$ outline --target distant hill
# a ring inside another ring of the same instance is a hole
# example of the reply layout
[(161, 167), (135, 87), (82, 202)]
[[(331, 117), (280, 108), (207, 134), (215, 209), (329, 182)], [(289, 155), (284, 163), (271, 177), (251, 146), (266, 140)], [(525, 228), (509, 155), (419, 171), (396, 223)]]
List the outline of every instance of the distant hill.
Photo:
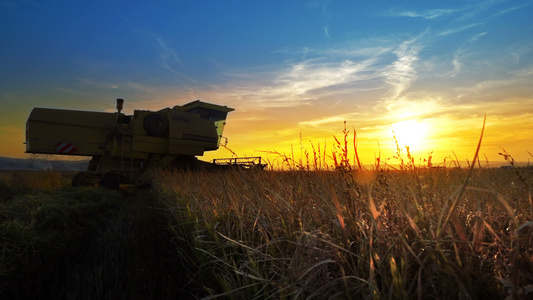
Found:
[(89, 161), (87, 160), (78, 161), (56, 160), (51, 160), (34, 158), (26, 159), (18, 159), (14, 158), (0, 157), (0, 171), (41, 171), (45, 170), (60, 171), (86, 171)]

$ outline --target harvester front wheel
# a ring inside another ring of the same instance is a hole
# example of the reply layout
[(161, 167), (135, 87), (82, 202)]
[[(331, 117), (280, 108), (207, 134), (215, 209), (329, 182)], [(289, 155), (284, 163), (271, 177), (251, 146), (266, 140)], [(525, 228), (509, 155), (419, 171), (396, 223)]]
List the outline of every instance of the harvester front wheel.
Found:
[(88, 172), (78, 172), (73, 178), (71, 182), (71, 185), (74, 187), (93, 186), (93, 183)]

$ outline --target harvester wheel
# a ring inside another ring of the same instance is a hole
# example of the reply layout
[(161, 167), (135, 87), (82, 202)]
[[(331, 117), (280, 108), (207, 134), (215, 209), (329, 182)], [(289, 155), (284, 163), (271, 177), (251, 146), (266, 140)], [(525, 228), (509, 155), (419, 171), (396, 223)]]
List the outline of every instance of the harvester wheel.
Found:
[(90, 179), (90, 176), (88, 172), (78, 172), (73, 178), (71, 182), (71, 185), (74, 187), (90, 186), (94, 184), (93, 183)]
[(145, 129), (150, 136), (160, 136), (164, 134), (167, 130), (169, 125), (168, 121), (163, 115), (158, 113), (154, 113), (149, 115), (145, 117), (144, 122), (143, 124)]
[(113, 172), (109, 172), (105, 174), (104, 175), (100, 181), (99, 186), (108, 189), (114, 190), (118, 190), (120, 185), (120, 176), (117, 174)]

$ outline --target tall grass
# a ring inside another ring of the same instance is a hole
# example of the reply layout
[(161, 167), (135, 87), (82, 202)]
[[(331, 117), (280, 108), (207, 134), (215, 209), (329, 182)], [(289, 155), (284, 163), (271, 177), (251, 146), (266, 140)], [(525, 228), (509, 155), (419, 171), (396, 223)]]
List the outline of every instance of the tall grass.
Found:
[(184, 273), (189, 275), (188, 290), (195, 297), (239, 299), (455, 299), (501, 299), (509, 296), (517, 300), (533, 296), (533, 215), (529, 188), (533, 179), (532, 169), (515, 167), (509, 171), (484, 167), (466, 170), (457, 168), (433, 168), (429, 156), (425, 165), (417, 164), (407, 148), (405, 156), (399, 149), (396, 158), (400, 167), (396, 170), (385, 168), (379, 157), (374, 166), (364, 167), (349, 151), (349, 132), (344, 128), (342, 139), (337, 139), (331, 156), (336, 163), (325, 172), (320, 169), (325, 153), (312, 147), (313, 156), (298, 160), (284, 155), (283, 160), (291, 167), (289, 171), (202, 173), (171, 171), (161, 174), (156, 185), (157, 192), (167, 208), (177, 245), (184, 264)]

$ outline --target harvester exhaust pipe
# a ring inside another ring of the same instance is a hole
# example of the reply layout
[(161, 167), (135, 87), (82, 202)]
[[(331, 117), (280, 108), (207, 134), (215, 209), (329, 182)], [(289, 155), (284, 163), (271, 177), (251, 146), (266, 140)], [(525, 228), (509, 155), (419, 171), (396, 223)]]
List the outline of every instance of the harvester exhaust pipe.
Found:
[(121, 113), (122, 108), (123, 110), (124, 99), (119, 98), (119, 99), (116, 100), (117, 103), (116, 107), (118, 111), (118, 113)]

